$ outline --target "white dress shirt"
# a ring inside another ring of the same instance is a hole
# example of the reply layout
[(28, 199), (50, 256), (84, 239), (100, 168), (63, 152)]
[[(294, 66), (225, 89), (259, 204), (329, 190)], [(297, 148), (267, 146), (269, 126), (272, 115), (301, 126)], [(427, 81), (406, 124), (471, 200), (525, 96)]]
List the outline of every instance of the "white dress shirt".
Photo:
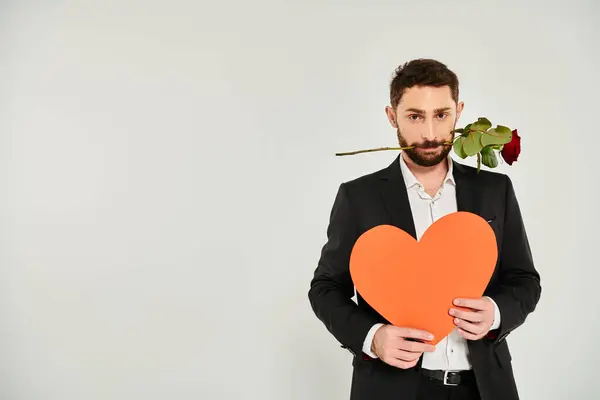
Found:
[[(453, 169), (452, 158), (448, 157), (449, 170), (442, 185), (434, 197), (426, 193), (424, 187), (412, 173), (401, 155), (400, 160), (400, 165), (407, 191), (416, 231), (418, 241), (430, 225), (443, 216), (457, 211), (456, 192), (456, 185), (453, 175)], [(454, 371), (471, 369), (471, 364), (466, 339), (459, 335), (456, 328), (452, 332), (437, 344), (435, 352), (424, 352), (423, 357), (422, 367), (431, 370), (447, 370)], [(377, 324), (372, 327), (364, 341), (363, 352), (373, 358), (378, 358), (371, 350), (372, 341), (376, 331), (383, 324)], [(495, 308), (495, 318), (491, 330), (500, 327), (500, 315), (498, 307), (491, 298)]]

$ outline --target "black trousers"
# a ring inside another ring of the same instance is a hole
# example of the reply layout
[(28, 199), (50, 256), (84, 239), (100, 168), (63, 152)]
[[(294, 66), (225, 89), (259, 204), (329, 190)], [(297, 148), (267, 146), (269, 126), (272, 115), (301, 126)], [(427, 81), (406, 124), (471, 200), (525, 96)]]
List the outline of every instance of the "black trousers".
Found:
[(419, 386), (417, 400), (480, 400), (480, 397), (474, 376), (470, 379), (458, 386), (445, 386), (441, 381), (423, 376), (421, 376)]

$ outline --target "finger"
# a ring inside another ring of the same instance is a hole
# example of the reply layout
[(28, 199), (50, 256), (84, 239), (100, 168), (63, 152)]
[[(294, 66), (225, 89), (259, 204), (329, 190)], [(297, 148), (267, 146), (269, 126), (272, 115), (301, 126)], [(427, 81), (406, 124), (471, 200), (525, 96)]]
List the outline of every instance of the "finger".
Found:
[(398, 336), (404, 338), (410, 338), (424, 340), (432, 340), (433, 336), (431, 333), (421, 330), (410, 328), (395, 327), (397, 328), (394, 333)]
[(401, 350), (397, 350), (393, 352), (391, 352), (390, 356), (399, 360), (407, 362), (411, 362), (418, 359), (421, 355), (423, 353), (410, 352)]
[(487, 301), (482, 298), (478, 299), (456, 298), (453, 305), (469, 308), (476, 310), (483, 311), (488, 309), (489, 305)]
[(435, 351), (435, 346), (425, 343), (410, 341), (402, 340), (398, 345), (398, 349), (406, 351), (416, 353), (431, 352)]
[(483, 314), (479, 312), (465, 311), (457, 309), (452, 308), (449, 313), (453, 316), (469, 322), (481, 322), (485, 319), (484, 318)]
[(418, 360), (410, 361), (405, 361), (394, 358), (389, 358), (391, 359), (383, 360), (384, 361), (390, 365), (397, 367), (397, 368), (406, 369), (414, 367), (417, 363)]
[(463, 337), (468, 340), (478, 340), (483, 336), (481, 335), (476, 335), (468, 332), (460, 328), (457, 329), (457, 330), (459, 334)]
[(484, 324), (478, 323), (475, 324), (461, 319), (456, 318), (455, 317), (454, 322), (458, 327), (467, 332), (473, 334), (478, 335), (484, 332), (485, 328)]

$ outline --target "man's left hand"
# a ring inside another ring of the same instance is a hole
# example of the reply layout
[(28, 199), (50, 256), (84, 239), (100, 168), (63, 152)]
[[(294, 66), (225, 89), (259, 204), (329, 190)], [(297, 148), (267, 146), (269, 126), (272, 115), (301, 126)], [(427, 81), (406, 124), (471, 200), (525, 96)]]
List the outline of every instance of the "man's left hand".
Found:
[(470, 309), (470, 311), (465, 311), (455, 308), (450, 309), (449, 314), (454, 317), (454, 324), (458, 327), (457, 331), (464, 338), (470, 340), (478, 340), (487, 335), (494, 321), (495, 309), (494, 303), (488, 297), (483, 297), (479, 299), (471, 299), (459, 298), (454, 301), (454, 305)]

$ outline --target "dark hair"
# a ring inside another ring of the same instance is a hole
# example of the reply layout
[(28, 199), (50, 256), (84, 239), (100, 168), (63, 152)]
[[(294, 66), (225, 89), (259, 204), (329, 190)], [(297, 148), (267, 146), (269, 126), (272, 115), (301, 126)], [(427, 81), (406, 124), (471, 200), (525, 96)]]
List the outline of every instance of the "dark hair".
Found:
[(453, 100), (458, 104), (459, 87), (459, 83), (457, 75), (447, 68), (445, 64), (433, 59), (415, 59), (400, 66), (396, 69), (392, 80), (390, 84), (390, 102), (392, 107), (396, 109), (405, 90), (414, 86), (429, 86), (438, 87), (449, 86)]

